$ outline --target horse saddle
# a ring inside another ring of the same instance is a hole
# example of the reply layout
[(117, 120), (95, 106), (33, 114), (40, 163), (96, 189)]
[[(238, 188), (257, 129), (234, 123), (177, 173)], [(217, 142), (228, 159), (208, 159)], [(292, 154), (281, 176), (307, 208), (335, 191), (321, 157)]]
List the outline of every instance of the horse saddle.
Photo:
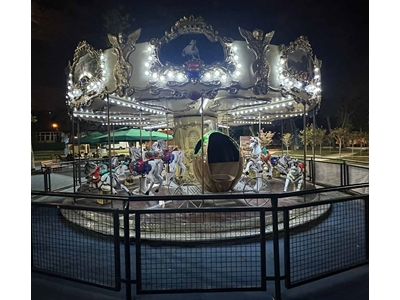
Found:
[(133, 167), (133, 171), (143, 174), (143, 173), (148, 174), (150, 172), (151, 168), (151, 167), (147, 161), (139, 160), (141, 161), (136, 162)]
[[(109, 173), (109, 170), (105, 169), (100, 171), (99, 175), (102, 176), (107, 173)], [(115, 173), (115, 170), (112, 170), (113, 173)]]
[(100, 181), (101, 175), (100, 176), (101, 171), (99, 167), (97, 167), (97, 168), (94, 173), (93, 173), (91, 177), (92, 177), (91, 180), (94, 183), (98, 183)]

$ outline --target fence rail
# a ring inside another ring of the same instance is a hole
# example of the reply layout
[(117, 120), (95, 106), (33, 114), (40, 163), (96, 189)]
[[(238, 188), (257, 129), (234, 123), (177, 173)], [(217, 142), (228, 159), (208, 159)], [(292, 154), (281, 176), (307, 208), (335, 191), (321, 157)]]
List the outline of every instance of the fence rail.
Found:
[[(268, 207), (239, 207), (159, 209), (132, 209), (129, 204), (139, 201), (149, 201), (149, 196), (128, 196), (102, 195), (102, 199), (126, 202), (125, 209), (116, 209), (78, 205), (80, 198), (97, 199), (97, 195), (81, 193), (31, 190), (32, 197), (47, 196), (48, 203), (31, 202), (32, 237), (31, 241), (32, 271), (117, 291), (125, 285), (125, 299), (131, 299), (133, 284), (137, 294), (227, 291), (266, 291), (268, 281), (274, 282), (274, 299), (281, 299), (281, 280), (285, 281), (285, 287), (289, 289), (366, 264), (369, 259), (369, 221), (368, 168), (351, 165), (312, 161), (309, 166), (314, 168), (312, 175), (316, 182), (323, 181), (327, 187), (296, 192), (265, 194), (246, 194), (246, 198), (270, 198), (272, 206)], [(190, 195), (191, 200), (214, 200), (241, 199), (243, 194), (216, 194)], [(279, 202), (288, 197), (315, 195), (315, 201), (279, 207)], [(178, 195), (174, 196), (150, 196), (153, 201), (163, 200), (186, 201), (189, 196)], [(331, 186), (331, 174), (339, 175), (338, 186)], [(73, 205), (64, 205), (62, 199), (74, 199)], [(358, 181), (367, 183), (349, 184)], [(326, 170), (330, 164), (332, 169)]]

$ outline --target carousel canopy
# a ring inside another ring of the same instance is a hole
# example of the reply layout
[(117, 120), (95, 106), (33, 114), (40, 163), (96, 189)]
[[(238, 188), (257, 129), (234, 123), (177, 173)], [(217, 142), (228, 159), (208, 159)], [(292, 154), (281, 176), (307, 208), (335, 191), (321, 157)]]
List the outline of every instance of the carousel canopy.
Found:
[[(85, 120), (110, 124), (132, 126), (139, 125), (157, 128), (174, 126), (170, 122), (176, 117), (202, 114), (222, 120), (229, 126), (263, 123), (300, 116), (315, 108), (319, 108), (321, 101), (321, 61), (314, 55), (307, 37), (301, 36), (287, 45), (275, 45), (271, 44), (275, 31), (265, 32), (256, 28), (251, 31), (238, 27), (239, 32), (243, 39), (237, 40), (222, 36), (200, 17), (191, 17), (178, 20), (162, 38), (154, 38), (149, 41), (138, 42), (142, 29), (137, 29), (127, 36), (120, 34), (118, 36), (108, 35), (112, 48), (103, 50), (96, 50), (85, 41), (79, 43), (74, 54), (73, 63), (69, 65), (68, 89), (66, 103), (73, 111), (74, 116)], [(221, 58), (214, 62), (215, 57)]]

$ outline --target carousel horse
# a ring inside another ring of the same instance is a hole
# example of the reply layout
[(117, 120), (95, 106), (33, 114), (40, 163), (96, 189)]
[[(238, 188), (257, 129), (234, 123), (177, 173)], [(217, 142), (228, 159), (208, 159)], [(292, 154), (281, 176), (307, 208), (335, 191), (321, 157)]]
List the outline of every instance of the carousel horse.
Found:
[(135, 152), (137, 148), (133, 145), (132, 144), (129, 148), (129, 156), (131, 160), (131, 161), (135, 160)]
[[(144, 194), (149, 195), (152, 188), (155, 183), (155, 177), (159, 183), (160, 188), (163, 183), (163, 179), (161, 175), (162, 170), (159, 166), (159, 159), (156, 152), (150, 151), (146, 151), (145, 155), (145, 159), (142, 159), (141, 152), (140, 154), (140, 149), (136, 149), (134, 155), (134, 160), (131, 164), (131, 171), (146, 177), (150, 183), (150, 187), (146, 188)], [(159, 187), (154, 191), (157, 193), (159, 192)]]
[(196, 44), (196, 40), (191, 40), (190, 44), (185, 47), (182, 52), (182, 56), (185, 57), (191, 57), (191, 59), (200, 59), (199, 54), (198, 48), (197, 48)]
[(292, 160), (288, 154), (285, 154), (276, 158), (275, 157), (271, 159), (271, 162), (274, 169), (278, 170), (281, 174), (285, 174), (286, 175), (290, 166), (289, 164), (291, 160)]
[[(296, 159), (292, 159), (289, 163), (289, 171), (287, 172), (285, 184), (284, 188), (284, 192), (286, 192), (288, 187), (289, 183), (293, 183), (293, 190), (300, 191), (304, 181), (304, 176), (303, 172), (304, 168), (304, 165)], [(297, 190), (296, 187), (296, 182), (297, 184)]]
[(120, 164), (116, 166), (114, 170), (114, 173), (119, 177), (120, 181), (124, 182), (128, 177), (128, 176), (132, 174), (132, 173), (129, 167), (130, 161), (128, 160), (129, 161), (125, 161), (118, 163)]
[(273, 167), (271, 161), (271, 155), (267, 149), (266, 148), (262, 148), (261, 161), (262, 159), (263, 163), (267, 165), (268, 169), (267, 177), (270, 178), (272, 178), (272, 173)]
[(256, 175), (257, 184), (255, 185), (258, 192), (262, 188), (263, 184), (263, 162), (261, 159), (261, 142), (259, 138), (257, 137), (251, 137), (250, 140), (250, 144), (249, 146), (252, 150), (252, 156), (247, 163), (244, 171), (246, 175), (249, 175), (249, 170), (253, 171)]
[(160, 158), (163, 162), (164, 163), (169, 163), (172, 161), (172, 157), (167, 147), (166, 142), (165, 140), (159, 140), (155, 142), (154, 142), (152, 146), (153, 151), (158, 152), (160, 156)]
[(164, 169), (164, 164), (167, 163), (168, 165), (169, 161), (169, 155), (170, 157), (168, 150), (164, 149), (164, 147), (160, 144), (162, 143), (160, 139), (159, 141), (154, 142), (152, 146), (152, 153), (154, 153), (155, 159), (157, 162), (161, 174)]
[(186, 167), (183, 162), (184, 160), (184, 152), (183, 150), (179, 150), (178, 147), (176, 147), (172, 150), (171, 155), (173, 156), (172, 161), (170, 164), (170, 168), (172, 175), (173, 173), (173, 178), (175, 175), (177, 170), (177, 166), (180, 166), (181, 169), (181, 173), (179, 177), (181, 178), (184, 176), (186, 169)]
[(256, 174), (264, 172), (263, 171), (263, 163), (261, 159), (261, 142), (259, 138), (257, 137), (251, 137), (250, 140), (250, 144), (249, 146), (252, 150), (251, 154), (253, 155), (247, 163), (244, 171), (246, 175), (249, 175), (249, 170), (253, 170)]
[(112, 176), (107, 169), (101, 168), (103, 167), (91, 161), (87, 161), (84, 168), (84, 172), (87, 176), (86, 177), (88, 185), (89, 183), (89, 188), (95, 188), (102, 191), (110, 192), (110, 191), (114, 194), (118, 194), (116, 188), (123, 190), (129, 194), (127, 195), (131, 195), (131, 194), (127, 187), (121, 183), (120, 178), (114, 173), (116, 172), (111, 172)]
[(180, 150), (176, 147), (170, 152), (168, 149), (167, 145), (165, 140), (159, 140), (153, 144), (153, 149), (155, 149), (160, 153), (162, 153), (161, 158), (164, 162), (169, 164), (169, 170), (167, 170), (167, 181), (168, 181), (175, 177), (177, 169), (177, 166), (180, 166), (181, 170), (180, 179), (184, 176), (186, 169), (186, 167), (183, 162), (184, 160), (184, 151)]

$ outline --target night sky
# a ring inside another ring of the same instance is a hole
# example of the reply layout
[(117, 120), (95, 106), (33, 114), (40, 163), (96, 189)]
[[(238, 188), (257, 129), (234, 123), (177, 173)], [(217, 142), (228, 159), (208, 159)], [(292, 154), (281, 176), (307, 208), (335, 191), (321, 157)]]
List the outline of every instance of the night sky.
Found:
[(131, 32), (142, 27), (142, 32), (138, 42), (148, 41), (152, 38), (161, 38), (165, 31), (169, 31), (172, 25), (182, 17), (191, 15), (200, 16), (222, 36), (243, 40), (238, 31), (239, 26), (250, 31), (257, 27), (265, 32), (276, 31), (270, 44), (289, 44), (301, 35), (307, 36), (314, 53), (322, 62), (322, 102), (319, 114), (331, 114), (336, 110), (341, 99), (360, 97), (365, 104), (362, 108), (368, 115), (369, 91), (369, 26), (368, 1), (323, 1), (319, 0), (287, 1), (182, 1), (156, 1), (152, 0), (140, 1), (67, 1), (33, 0), (32, 4), (31, 85), (33, 110), (56, 110), (65, 106), (66, 80), (65, 71), (68, 61), (72, 61), (75, 49), (80, 41), (85, 40), (97, 49), (105, 49), (106, 32), (104, 31), (102, 13), (120, 3), (124, 5), (135, 20), (131, 23)]

